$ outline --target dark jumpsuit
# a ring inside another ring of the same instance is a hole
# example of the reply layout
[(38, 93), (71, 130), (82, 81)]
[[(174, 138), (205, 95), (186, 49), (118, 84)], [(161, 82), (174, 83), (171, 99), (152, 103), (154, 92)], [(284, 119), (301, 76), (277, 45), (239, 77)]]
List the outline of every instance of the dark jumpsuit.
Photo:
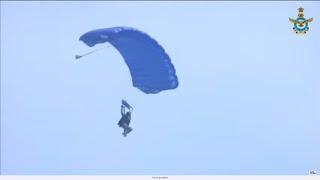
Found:
[(122, 126), (124, 123), (128, 125), (130, 124), (130, 117), (129, 119), (127, 115), (123, 115), (121, 119), (120, 119), (118, 123), (119, 127), (123, 127)]

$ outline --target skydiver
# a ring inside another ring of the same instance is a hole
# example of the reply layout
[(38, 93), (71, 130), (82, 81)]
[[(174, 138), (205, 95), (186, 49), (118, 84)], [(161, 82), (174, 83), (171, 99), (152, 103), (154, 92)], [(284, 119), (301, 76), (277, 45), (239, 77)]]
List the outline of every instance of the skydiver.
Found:
[(118, 123), (119, 127), (122, 127), (124, 130), (124, 132), (122, 133), (125, 138), (129, 132), (130, 133), (133, 129), (129, 126), (131, 119), (131, 111), (125, 112), (125, 108), (124, 105), (121, 105), (121, 114), (122, 116), (119, 122)]

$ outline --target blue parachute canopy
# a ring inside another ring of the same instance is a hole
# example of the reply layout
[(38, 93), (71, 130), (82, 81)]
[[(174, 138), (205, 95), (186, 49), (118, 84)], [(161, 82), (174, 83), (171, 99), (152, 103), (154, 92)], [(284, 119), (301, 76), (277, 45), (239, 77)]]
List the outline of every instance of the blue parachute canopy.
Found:
[(114, 28), (109, 28), (93, 30), (81, 35), (80, 40), (90, 47), (95, 46), (94, 45), (108, 42), (119, 51), (128, 67), (131, 74), (133, 86), (139, 89), (146, 94), (155, 94), (165, 90), (173, 89), (177, 88), (179, 84), (175, 69), (170, 58), (161, 45), (158, 44), (157, 41), (145, 33), (136, 29), (127, 27), (112, 27)]

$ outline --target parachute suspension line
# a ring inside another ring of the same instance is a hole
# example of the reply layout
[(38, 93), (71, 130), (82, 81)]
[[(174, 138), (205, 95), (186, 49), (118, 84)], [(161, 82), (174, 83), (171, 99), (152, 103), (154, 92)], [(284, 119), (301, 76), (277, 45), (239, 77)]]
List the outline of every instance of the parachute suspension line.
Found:
[(75, 59), (79, 59), (83, 57), (98, 51), (111, 47), (111, 45), (95, 50), (82, 55), (77, 55), (76, 54)]

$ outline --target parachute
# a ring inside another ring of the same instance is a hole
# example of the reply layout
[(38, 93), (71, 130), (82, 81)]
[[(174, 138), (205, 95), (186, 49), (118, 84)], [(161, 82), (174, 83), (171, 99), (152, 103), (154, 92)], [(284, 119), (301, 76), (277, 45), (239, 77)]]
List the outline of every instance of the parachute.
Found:
[(128, 27), (114, 27), (112, 28), (98, 29), (87, 32), (80, 37), (80, 41), (83, 41), (87, 46), (92, 47), (96, 45), (108, 42), (119, 51), (128, 67), (132, 78), (132, 85), (147, 94), (156, 94), (162, 91), (167, 90), (176, 89), (179, 84), (175, 69), (170, 58), (161, 45), (159, 45), (157, 41), (142, 31)]

